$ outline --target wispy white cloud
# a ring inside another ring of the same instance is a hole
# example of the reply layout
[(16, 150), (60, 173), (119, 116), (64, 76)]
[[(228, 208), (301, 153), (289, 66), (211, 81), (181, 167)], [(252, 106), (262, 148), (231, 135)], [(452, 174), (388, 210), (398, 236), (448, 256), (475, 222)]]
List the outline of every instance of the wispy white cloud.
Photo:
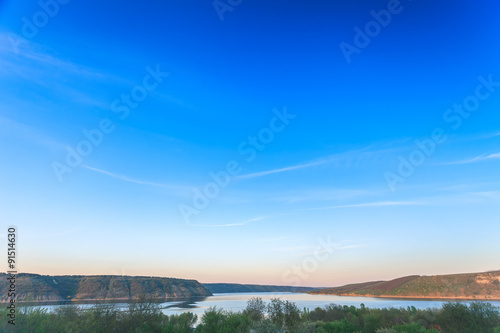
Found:
[(496, 159), (500, 159), (500, 153), (492, 153), (494, 154), (482, 155), (473, 158), (464, 160), (456, 161), (441, 163), (441, 165), (458, 165), (474, 163), (482, 161)]
[(491, 132), (487, 134), (483, 134), (477, 137), (477, 139), (490, 139), (495, 137), (500, 136), (500, 132)]
[[(109, 109), (111, 102), (102, 94), (95, 91), (102, 90), (102, 86), (108, 84), (114, 88), (123, 86), (126, 90), (140, 82), (140, 81), (110, 72), (105, 68), (97, 68), (88, 66), (82, 63), (75, 62), (49, 48), (10, 33), (0, 32), (0, 74), (11, 79), (22, 79), (23, 84), (31, 83), (64, 97), (66, 101), (70, 101), (77, 105), (95, 106), (104, 109)], [(149, 92), (158, 98), (188, 109), (193, 109), (182, 101), (160, 89)], [(10, 40), (13, 37), (21, 42), (15, 48), (12, 47)], [(96, 81), (99, 85), (99, 89), (88, 89)]]
[(160, 90), (153, 90), (152, 93), (154, 95), (169, 103), (171, 103), (190, 111), (194, 111), (195, 109), (184, 101)]
[(26, 85), (31, 84), (37, 87), (44, 87), (48, 92), (64, 97), (65, 101), (72, 104), (94, 106), (105, 109), (110, 108), (110, 102), (94, 89), (87, 89), (97, 82), (101, 88), (104, 83), (114, 86), (130, 86), (136, 84), (132, 80), (116, 75), (105, 70), (95, 68), (74, 62), (51, 50), (30, 40), (22, 39), (15, 50), (9, 43), (9, 34), (0, 32), (0, 73), (3, 79), (8, 79), (10, 83), (14, 83)]
[(355, 204), (345, 205), (339, 205), (323, 207), (303, 209), (295, 210), (298, 211), (305, 211), (326, 210), (334, 209), (349, 208), (372, 207), (376, 207), (399, 206), (410, 206), (425, 205), (425, 203), (421, 201), (381, 201), (377, 202), (372, 202)]
[(22, 139), (31, 143), (44, 146), (53, 149), (61, 150), (64, 149), (65, 145), (51, 138), (45, 134), (26, 124), (10, 119), (4, 117), (0, 117), (0, 125), (1, 133), (11, 135)]
[(384, 201), (382, 202), (374, 202), (357, 204), (345, 205), (341, 205), (336, 207), (339, 208), (343, 208), (362, 207), (369, 207), (390, 206), (406, 206), (421, 205), (424, 203), (417, 201)]
[(242, 226), (246, 224), (247, 223), (240, 222), (242, 223), (224, 224), (212, 225), (194, 224), (189, 224), (189, 226), (194, 227), (205, 227), (214, 228), (225, 227), (229, 227)]
[(485, 203), (491, 200), (497, 201), (500, 200), (500, 191), (493, 191), (489, 190), (491, 191), (481, 191), (469, 192), (460, 194), (457, 196), (457, 200), (459, 200), (463, 202), (474, 202)]
[(496, 159), (500, 158), (500, 153), (494, 153), (486, 156), (485, 155), (483, 159)]
[(368, 244), (356, 244), (354, 245), (349, 245), (336, 247), (337, 250), (345, 250), (349, 249), (364, 248), (368, 247)]
[(266, 216), (261, 216), (263, 217), (258, 217), (246, 220), (241, 222), (235, 223), (222, 224), (214, 225), (194, 224), (188, 224), (189, 226), (194, 227), (210, 227), (214, 228), (221, 227), (228, 227), (243, 226), (248, 224), (252, 222), (260, 221), (269, 218)]
[(284, 202), (290, 204), (306, 201), (321, 201), (342, 200), (346, 200), (351, 199), (357, 197), (371, 195), (380, 193), (380, 191), (378, 192), (356, 189), (313, 189), (311, 190), (305, 189), (300, 191), (291, 191), (276, 193), (271, 194), (270, 201), (280, 202)]
[[(367, 244), (359, 244), (343, 245), (337, 244), (339, 245), (334, 245), (332, 248), (333, 251), (338, 251), (356, 249), (369, 247), (369, 245)], [(320, 250), (316, 250), (312, 252), (306, 253), (306, 255), (311, 255), (326, 254), (330, 253), (331, 250), (325, 249), (324, 248)]]
[(297, 252), (304, 253), (304, 252), (309, 250), (311, 246), (301, 245), (300, 246), (296, 246), (282, 247), (268, 249), (275, 252), (292, 253)]
[(294, 166), (287, 167), (276, 169), (260, 172), (249, 174), (239, 176), (236, 178), (243, 179), (254, 178), (268, 175), (278, 173), (295, 170), (300, 169), (308, 168), (319, 165), (327, 163), (327, 161), (318, 161), (316, 162), (311, 162), (303, 164), (294, 165)]
[[(60, 75), (61, 73), (82, 76), (98, 78), (109, 78), (109, 74), (101, 71), (65, 60), (53, 54), (46, 48), (31, 41), (23, 39), (17, 50), (12, 49), (9, 42), (6, 42), (9, 36), (5, 33), (0, 33), (0, 54), (3, 55), (0, 59), (2, 65), (11, 65), (7, 67), (2, 66), (6, 73), (22, 74), (24, 76), (33, 78), (33, 70), (43, 70), (43, 74), (48, 74), (46, 70), (51, 69), (56, 71), (50, 72), (51, 75), (56, 76)], [(30, 72), (23, 72), (23, 69), (30, 69)]]
[(374, 149), (376, 145), (371, 145), (366, 147), (359, 149), (344, 152), (328, 156), (314, 160), (285, 167), (247, 174), (236, 177), (238, 179), (247, 179), (254, 178), (285, 172), (302, 169), (305, 169), (328, 164), (332, 164), (338, 167), (344, 165), (344, 166), (359, 165), (360, 163), (378, 159), (384, 155), (386, 155), (402, 148), (399, 147), (393, 148)]
[(134, 179), (123, 175), (117, 174), (107, 171), (85, 165), (83, 165), (83, 167), (89, 170), (106, 175), (110, 177), (124, 181), (141, 185), (160, 187), (178, 190), (189, 190), (189, 188), (184, 186), (180, 186), (161, 183), (150, 182)]
[(263, 243), (274, 243), (286, 241), (294, 240), (298, 237), (284, 236), (280, 236), (280, 237), (262, 238), (255, 239), (254, 242)]

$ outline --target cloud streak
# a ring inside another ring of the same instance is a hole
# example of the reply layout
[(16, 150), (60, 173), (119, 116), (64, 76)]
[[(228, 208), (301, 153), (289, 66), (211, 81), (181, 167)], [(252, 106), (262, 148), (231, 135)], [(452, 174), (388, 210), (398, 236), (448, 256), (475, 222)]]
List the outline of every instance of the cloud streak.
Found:
[(65, 145), (49, 137), (43, 133), (30, 126), (12, 119), (6, 118), (0, 116), (0, 129), (2, 130), (2, 134), (11, 135), (22, 139), (26, 141), (47, 147), (53, 149), (64, 150)]
[(83, 167), (89, 170), (102, 174), (106, 175), (113, 178), (121, 180), (127, 182), (142, 185), (152, 186), (180, 190), (188, 190), (188, 188), (186, 187), (166, 184), (160, 183), (150, 182), (133, 179), (123, 175), (117, 174), (103, 170), (88, 166), (89, 165), (83, 165)]
[(374, 207), (407, 206), (413, 206), (424, 205), (425, 203), (418, 201), (380, 201), (378, 202), (373, 202), (356, 204), (344, 205), (339, 205), (324, 207), (313, 208), (296, 210), (297, 211), (306, 211), (327, 210), (333, 209), (350, 208)]
[[(343, 245), (339, 245), (341, 244), (333, 246), (333, 251), (349, 250), (354, 249), (365, 248), (370, 246), (367, 244), (363, 244)], [(321, 249), (319, 252), (317, 251), (306, 253), (306, 255), (313, 255), (318, 254), (329, 253), (328, 250), (324, 249)]]
[(286, 167), (277, 169), (260, 172), (248, 174), (236, 177), (239, 179), (244, 179), (260, 177), (272, 174), (278, 173), (295, 170), (307, 168), (327, 163), (329, 161), (316, 161), (318, 162), (313, 162)]
[(442, 165), (458, 165), (469, 164), (483, 161), (488, 160), (496, 159), (500, 159), (500, 153), (492, 153), (494, 154), (482, 155), (478, 156), (471, 159), (464, 160), (451, 162), (446, 163), (442, 163)]
[(33, 70), (42, 68), (45, 74), (47, 69), (58, 70), (54, 73), (64, 72), (66, 74), (103, 79), (108, 79), (112, 77), (111, 74), (88, 67), (65, 60), (63, 60), (59, 57), (50, 54), (47, 48), (28, 40), (22, 38), (22, 43), (19, 44), (18, 52), (14, 51), (7, 42), (9, 36), (5, 33), (0, 33), (0, 54), (7, 56), (2, 58), (3, 63), (12, 66), (8, 69), (11, 73), (14, 66), (20, 67), (22, 73), (23, 68), (31, 71), (23, 74), (27, 77), (32, 78)]
[(273, 169), (264, 171), (247, 174), (236, 177), (238, 179), (247, 179), (256, 178), (269, 175), (291, 171), (310, 168), (317, 166), (328, 164), (335, 164), (335, 166), (358, 164), (372, 159), (376, 159), (385, 154), (401, 149), (402, 148), (393, 148), (373, 150), (374, 144), (360, 149), (348, 151), (342, 153), (326, 156), (326, 157), (286, 167)]
[(258, 217), (250, 219), (237, 223), (224, 224), (214, 225), (193, 224), (189, 224), (189, 226), (196, 227), (208, 227), (215, 228), (224, 227), (228, 227), (243, 226), (248, 224), (252, 222), (260, 221), (269, 218), (266, 216), (262, 216), (264, 217)]
[(356, 197), (372, 195), (379, 193), (373, 191), (357, 189), (316, 189), (314, 190), (290, 191), (284, 192), (280, 192), (277, 194), (273, 194), (269, 200), (275, 202), (284, 202), (289, 204), (293, 204), (298, 202), (309, 201), (321, 201), (344, 200), (351, 199)]

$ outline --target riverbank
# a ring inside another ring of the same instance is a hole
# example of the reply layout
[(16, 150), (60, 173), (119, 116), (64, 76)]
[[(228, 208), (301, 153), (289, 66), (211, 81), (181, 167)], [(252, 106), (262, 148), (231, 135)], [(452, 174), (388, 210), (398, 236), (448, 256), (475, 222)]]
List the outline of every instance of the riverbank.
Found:
[[(449, 296), (451, 297), (445, 296), (416, 296), (406, 295), (402, 296), (398, 295), (383, 295), (361, 294), (354, 294), (350, 293), (348, 294), (337, 294), (334, 296), (349, 297), (365, 297), (376, 298), (399, 299), (405, 299), (409, 300), (413, 299), (418, 300), (418, 299), (434, 301), (454, 301), (452, 300), (461, 301), (493, 301), (497, 302), (500, 301), (500, 298), (484, 296), (483, 297), (479, 296), (474, 297), (460, 296)], [(332, 294), (324, 293), (314, 293), (317, 295), (332, 296)]]

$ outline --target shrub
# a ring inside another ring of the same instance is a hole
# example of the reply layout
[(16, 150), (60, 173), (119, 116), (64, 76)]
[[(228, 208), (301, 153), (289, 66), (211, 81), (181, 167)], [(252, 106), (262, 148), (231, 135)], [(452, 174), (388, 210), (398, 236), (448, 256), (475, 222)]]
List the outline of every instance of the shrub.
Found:
[(393, 332), (396, 333), (439, 333), (439, 331), (434, 329), (428, 330), (424, 327), (416, 323), (399, 325), (392, 327)]
[(263, 298), (255, 297), (247, 301), (247, 306), (245, 310), (244, 309), (243, 314), (250, 318), (253, 321), (259, 321), (263, 319), (266, 308), (266, 306), (262, 299)]
[(468, 306), (465, 304), (456, 302), (451, 304), (451, 302), (443, 305), (442, 309), (437, 313), (437, 322), (444, 332), (449, 333), (492, 333), (495, 327), (500, 324), (500, 319), (498, 310), (489, 303), (485, 303), (475, 302)]

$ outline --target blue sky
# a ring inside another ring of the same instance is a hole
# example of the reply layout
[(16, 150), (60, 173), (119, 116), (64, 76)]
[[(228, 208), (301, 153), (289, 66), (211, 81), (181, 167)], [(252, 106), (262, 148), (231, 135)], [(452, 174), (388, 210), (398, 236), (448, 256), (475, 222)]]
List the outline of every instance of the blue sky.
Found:
[[(18, 226), (20, 271), (44, 274), (114, 274), (166, 276), (197, 279), (201, 281), (326, 286), (414, 274), (443, 274), (498, 269), (500, 200), (500, 121), (499, 4), (494, 1), (472, 2), (392, 1), (273, 1), (222, 1), (215, 4), (211, 1), (81, 2), (48, 2), (48, 15), (36, 0), (21, 4), (5, 0), (0, 6), (0, 209), (2, 224)], [(225, 172), (229, 162), (239, 170), (204, 204), (194, 207), (195, 193), (213, 185), (211, 173)], [(67, 164), (68, 150), (91, 149), (74, 167)], [(325, 241), (334, 249), (319, 260), (313, 253)], [(89, 143), (83, 132), (97, 129), (96, 144)], [(346, 57), (341, 44), (358, 48)], [(386, 24), (372, 23), (386, 12)], [(186, 219), (185, 207), (197, 211)], [(135, 96), (126, 106), (125, 96)]]

